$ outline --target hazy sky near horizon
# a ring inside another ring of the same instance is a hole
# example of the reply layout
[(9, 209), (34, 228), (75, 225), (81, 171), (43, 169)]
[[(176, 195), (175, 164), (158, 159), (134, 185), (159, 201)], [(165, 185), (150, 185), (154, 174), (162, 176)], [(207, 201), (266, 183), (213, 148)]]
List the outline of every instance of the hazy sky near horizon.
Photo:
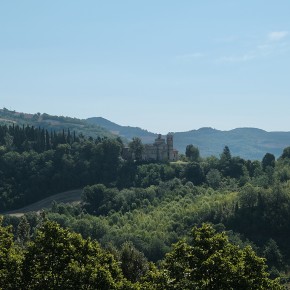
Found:
[(270, 131), (290, 131), (290, 1), (254, 0), (235, 1), (231, 0), (178, 1), (166, 0), (128, 1), (68, 0), (56, 1), (17, 0), (0, 2), (0, 106), (13, 110), (32, 113), (38, 112), (82, 118), (101, 116), (122, 125), (138, 126), (154, 132), (183, 131), (205, 127), (227, 130), (238, 127), (256, 127)]

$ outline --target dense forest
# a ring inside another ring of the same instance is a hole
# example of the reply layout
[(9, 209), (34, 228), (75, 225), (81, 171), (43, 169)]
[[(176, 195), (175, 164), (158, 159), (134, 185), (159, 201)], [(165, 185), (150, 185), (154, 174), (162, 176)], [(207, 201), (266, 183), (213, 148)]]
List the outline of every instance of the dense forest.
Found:
[(70, 129), (72, 132), (75, 131), (77, 135), (82, 134), (85, 136), (91, 136), (95, 138), (100, 137), (107, 137), (112, 138), (115, 136), (107, 130), (95, 124), (92, 124), (84, 120), (76, 118), (61, 116), (57, 116), (44, 113), (43, 114), (39, 113), (31, 114), (13, 111), (6, 108), (2, 108), (4, 109), (0, 109), (0, 124), (9, 126), (13, 124), (21, 127), (26, 125), (43, 128), (45, 129), (59, 132), (60, 131)]
[(230, 243), (225, 233), (216, 233), (212, 226), (205, 224), (200, 228), (194, 227), (188, 240), (180, 240), (160, 263), (158, 268), (147, 260), (142, 253), (137, 250), (131, 242), (124, 243), (119, 251), (112, 247), (104, 250), (97, 241), (83, 238), (79, 235), (62, 228), (56, 223), (43, 219), (32, 240), (28, 242), (29, 225), (26, 219), (22, 219), (18, 229), (18, 238), (15, 242), (10, 227), (4, 227), (0, 225), (0, 284), (1, 289), (13, 290), (18, 289), (51, 289), (55, 290), (72, 289), (116, 289), (129, 290), (154, 289), (158, 290), (171, 289), (271, 289), (275, 290), (283, 289), (278, 279), (269, 279), (264, 260), (256, 255), (251, 247), (240, 248)]
[(28, 126), (25, 127), (0, 125), (0, 190), (1, 194), (0, 199), (0, 209), (1, 211), (20, 207), (40, 199), (48, 195), (73, 188), (77, 188), (97, 182), (104, 182), (108, 185), (114, 179), (120, 162), (119, 160), (122, 147), (122, 140), (116, 139), (87, 138), (82, 135), (76, 136), (77, 134), (63, 131), (57, 133), (42, 129)]
[[(263, 156), (268, 152), (276, 156), (280, 156), (284, 148), (290, 145), (290, 132), (269, 132), (255, 128), (238, 128), (227, 131), (223, 131), (207, 127), (196, 129), (184, 132), (174, 132), (174, 148), (181, 152), (185, 152), (187, 144), (193, 144), (199, 148), (203, 157), (218, 156), (225, 145), (229, 146), (232, 153), (245, 159), (256, 160), (262, 160)], [(64, 116), (56, 116), (45, 113), (38, 113), (32, 114), (17, 112), (4, 108), (0, 110), (0, 125), (11, 125), (13, 124), (21, 126), (26, 125), (43, 128), (49, 131), (56, 131), (69, 130), (77, 135), (81, 134), (87, 137), (91, 136), (94, 138), (102, 137), (113, 138), (120, 137), (126, 143), (135, 137), (139, 137), (144, 144), (152, 144), (159, 135), (137, 127), (123, 126), (112, 122), (101, 117), (96, 117), (85, 119), (81, 119)]]
[[(40, 213), (29, 213), (19, 217), (5, 215), (1, 226), (0, 280), (13, 286), (3, 289), (17, 289), (13, 283), (19, 283), (18, 289), (72, 289), (73, 283), (82, 283), (79, 289), (281, 289), (275, 278), (280, 277), (283, 284), (288, 282), (290, 259), (290, 147), (285, 148), (282, 155), (277, 159), (268, 152), (261, 161), (246, 160), (232, 154), (226, 145), (220, 156), (202, 158), (197, 147), (189, 144), (179, 162), (169, 163), (144, 162), (140, 160), (125, 160), (122, 156), (124, 145), (121, 139), (84, 137), (68, 130), (57, 132), (31, 126), (3, 125), (0, 129), (0, 212), (22, 207), (52, 194), (72, 189), (83, 188), (82, 203), (75, 205), (69, 205), (53, 203), (51, 208)], [(128, 146), (138, 157), (144, 146), (136, 137)], [(19, 280), (14, 280), (10, 273), (18, 273)], [(52, 267), (62, 269), (61, 273), (51, 271)], [(80, 261), (79, 255), (82, 250), (84, 259)], [(61, 242), (64, 236), (67, 244)], [(46, 288), (41, 286), (47, 280)], [(223, 281), (225, 274), (229, 279)]]

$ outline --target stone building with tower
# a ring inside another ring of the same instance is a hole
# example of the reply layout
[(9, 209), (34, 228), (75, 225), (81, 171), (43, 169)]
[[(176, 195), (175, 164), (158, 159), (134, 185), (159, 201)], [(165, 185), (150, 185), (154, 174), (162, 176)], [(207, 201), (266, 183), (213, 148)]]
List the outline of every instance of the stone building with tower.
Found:
[(144, 151), (142, 157), (143, 160), (148, 160), (148, 161), (152, 160), (159, 161), (177, 161), (178, 159), (178, 152), (177, 150), (173, 148), (173, 134), (167, 134), (166, 139), (165, 141), (164, 137), (163, 139), (161, 134), (160, 133), (153, 144), (145, 144), (144, 147)]
[[(147, 161), (158, 161), (162, 162), (173, 161), (177, 161), (178, 159), (178, 152), (173, 146), (173, 134), (169, 133), (168, 135), (167, 133), (166, 139), (161, 137), (163, 136), (160, 133), (158, 136), (155, 140), (153, 144), (144, 144), (142, 155), (142, 160)], [(127, 160), (134, 160), (135, 158), (135, 153), (130, 151), (130, 147), (125, 147), (124, 149), (123, 147), (122, 157)]]

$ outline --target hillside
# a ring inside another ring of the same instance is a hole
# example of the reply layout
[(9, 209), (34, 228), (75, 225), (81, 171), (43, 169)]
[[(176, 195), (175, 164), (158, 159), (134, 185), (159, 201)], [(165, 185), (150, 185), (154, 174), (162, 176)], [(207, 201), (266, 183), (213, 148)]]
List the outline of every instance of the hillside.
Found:
[[(269, 132), (255, 128), (239, 128), (227, 131), (223, 131), (210, 128), (199, 128), (201, 129), (184, 132), (174, 132), (174, 147), (181, 153), (185, 153), (185, 149), (188, 144), (192, 144), (196, 146), (200, 149), (201, 156), (205, 157), (212, 155), (219, 156), (226, 144), (229, 147), (233, 155), (252, 160), (256, 159), (261, 160), (266, 153), (272, 153), (278, 158), (281, 154), (284, 148), (290, 146), (290, 132)], [(157, 134), (145, 130), (138, 127), (124, 126), (119, 125), (101, 117), (95, 117), (82, 120), (75, 118), (59, 116), (53, 116), (46, 114), (32, 114), (20, 113), (4, 109), (0, 109), (0, 124), (16, 124), (23, 125), (27, 124), (51, 130), (61, 131), (63, 129), (75, 130), (77, 134), (81, 133), (86, 136), (99, 137), (114, 137), (119, 136), (125, 140), (130, 140), (134, 137), (139, 137), (144, 144), (154, 142)]]
[(261, 160), (266, 153), (272, 153), (278, 158), (281, 154), (284, 148), (290, 146), (290, 132), (268, 132), (260, 129), (252, 128), (239, 128), (228, 131), (222, 131), (210, 128), (201, 128), (201, 129), (184, 132), (176, 132), (174, 136), (175, 146), (180, 152), (184, 152), (186, 145), (193, 144), (199, 148), (202, 156), (208, 156), (213, 155), (218, 156), (222, 151), (225, 145), (229, 147), (233, 155), (237, 155), (243, 158), (252, 160), (256, 159)]
[[(290, 146), (290, 132), (269, 132), (255, 128), (239, 128), (228, 131), (223, 131), (210, 128), (199, 128), (201, 129), (184, 132), (174, 132), (174, 147), (181, 153), (185, 153), (185, 149), (188, 144), (192, 144), (199, 147), (202, 156), (204, 157), (212, 155), (219, 156), (226, 144), (229, 147), (233, 155), (237, 155), (243, 158), (252, 160), (256, 159), (261, 160), (266, 153), (272, 153), (278, 158), (281, 154), (284, 148)], [(129, 140), (135, 137), (141, 138), (143, 143), (152, 143), (156, 137), (156, 134), (140, 128), (119, 125), (100, 117), (86, 119), (90, 124), (96, 124), (106, 129), (112, 133), (124, 137)]]
[(123, 126), (119, 125), (101, 117), (91, 117), (93, 118), (88, 118), (87, 121), (90, 124), (97, 125), (104, 128), (112, 133), (125, 138), (129, 140), (133, 138), (133, 137), (137, 137), (141, 138), (143, 143), (152, 143), (157, 136), (157, 134), (148, 131), (140, 128), (139, 127)]
[(28, 125), (36, 127), (40, 127), (45, 129), (58, 131), (65, 130), (69, 129), (76, 132), (77, 135), (81, 133), (86, 136), (90, 136), (94, 138), (101, 137), (116, 137), (106, 129), (94, 124), (90, 124), (84, 120), (79, 119), (75, 118), (60, 116), (53, 116), (45, 113), (43, 114), (38, 113), (34, 114), (22, 113), (8, 110), (4, 108), (5, 109), (0, 109), (0, 125), (6, 124), (9, 125), (13, 124), (24, 125)]
[[(6, 214), (3, 220), (4, 225), (12, 225), (17, 243), (24, 246), (43, 224), (44, 219), (57, 222), (63, 227), (79, 233), (85, 238), (96, 240), (102, 245), (112, 244), (116, 249), (122, 249), (124, 243), (132, 243), (141, 256), (153, 262), (161, 261), (180, 238), (186, 238), (192, 227), (206, 222), (212, 223), (217, 231), (224, 230), (229, 231), (231, 240), (242, 249), (249, 245), (266, 258), (270, 257), (268, 264), (272, 277), (282, 276), (287, 279), (290, 259), (289, 237), (290, 199), (290, 153), (287, 149), (280, 160), (248, 161), (229, 154), (226, 150), (219, 159), (206, 158), (191, 162), (150, 163), (128, 162), (122, 158), (122, 143), (119, 138), (71, 138), (69, 131), (50, 134), (44, 130), (27, 126), (23, 128), (17, 125), (8, 127), (1, 125), (0, 130), (0, 212)], [(261, 130), (243, 128), (227, 132), (232, 139), (245, 138), (242, 140), (262, 140), (267, 133)], [(220, 139), (224, 132), (208, 128), (204, 128), (191, 132), (207, 138), (209, 143)], [(55, 203), (49, 208), (53, 200), (62, 204)], [(43, 214), (32, 213), (43, 210)], [(183, 285), (175, 289), (184, 289)], [(27, 289), (22, 287), (10, 289)], [(279, 289), (265, 287), (262, 289)], [(167, 286), (159, 289), (169, 289)]]
[(73, 190), (59, 193), (48, 197), (24, 207), (17, 210), (7, 212), (3, 213), (6, 214), (14, 216), (21, 216), (26, 213), (34, 211), (34, 212), (38, 212), (44, 209), (49, 208), (50, 208), (53, 202), (61, 203), (65, 204), (68, 203), (70, 204), (75, 203), (79, 203), (81, 200), (81, 196), (82, 190), (78, 189), (80, 190)]

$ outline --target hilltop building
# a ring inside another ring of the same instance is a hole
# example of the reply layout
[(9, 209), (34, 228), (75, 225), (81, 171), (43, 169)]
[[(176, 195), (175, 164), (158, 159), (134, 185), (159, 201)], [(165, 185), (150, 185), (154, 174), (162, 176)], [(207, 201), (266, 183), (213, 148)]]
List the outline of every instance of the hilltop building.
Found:
[(174, 161), (178, 160), (178, 152), (177, 150), (173, 148), (173, 134), (169, 134), (166, 136), (166, 140), (159, 134), (154, 143), (152, 144), (145, 144), (144, 147), (143, 159), (146, 160), (167, 161)]
[[(177, 150), (173, 148), (173, 134), (167, 134), (166, 139), (165, 141), (164, 137), (163, 139), (161, 134), (160, 133), (153, 144), (145, 144), (144, 146), (144, 150), (142, 154), (142, 159), (148, 161), (152, 160), (157, 161), (165, 162), (166, 161), (177, 161), (178, 159), (178, 152)], [(130, 152), (129, 148), (125, 148), (123, 152), (123, 157), (126, 159), (134, 159), (134, 155)]]

